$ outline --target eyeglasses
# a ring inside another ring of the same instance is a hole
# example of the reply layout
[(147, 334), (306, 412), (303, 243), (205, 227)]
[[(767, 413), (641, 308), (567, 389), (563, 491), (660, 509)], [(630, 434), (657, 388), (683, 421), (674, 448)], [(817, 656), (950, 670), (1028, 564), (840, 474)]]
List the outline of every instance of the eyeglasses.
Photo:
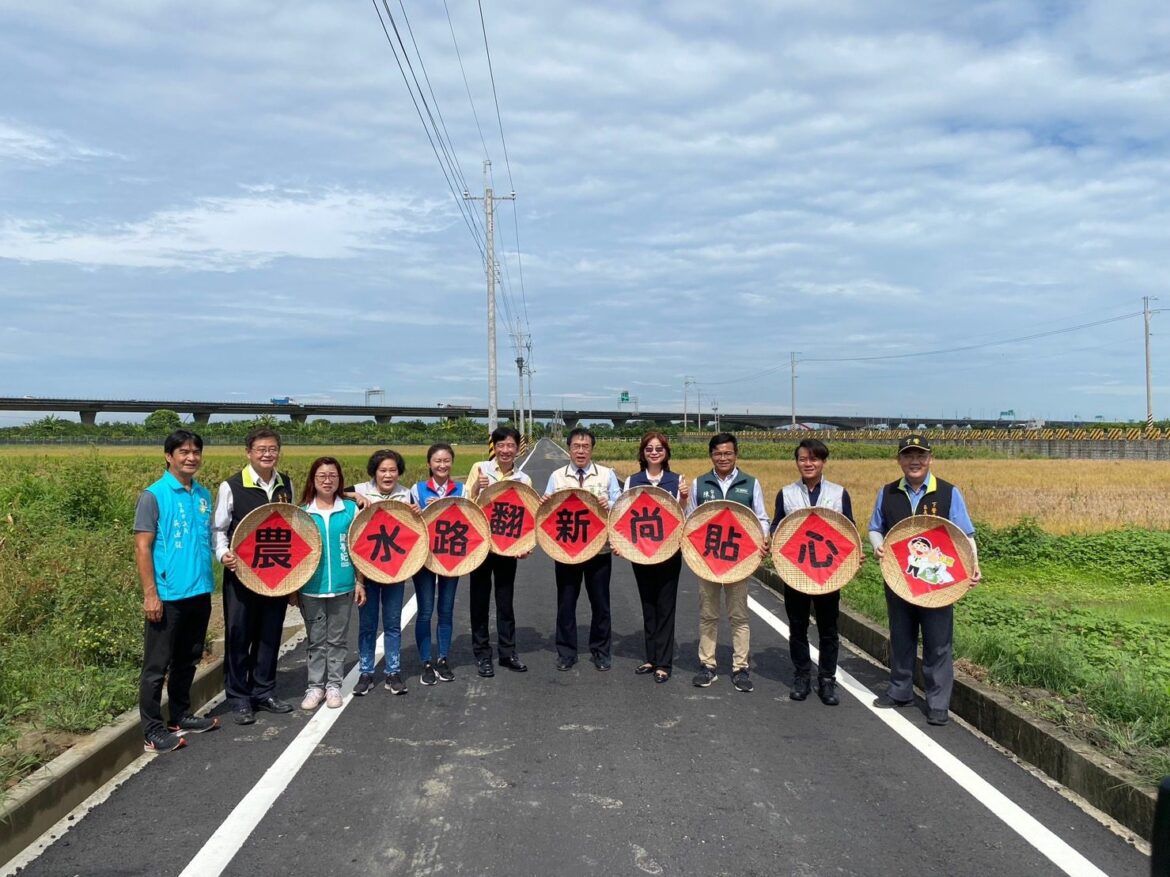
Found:
[(711, 455), (712, 458), (717, 459), (730, 459), (736, 457), (736, 452), (713, 452)]
[(568, 447), (572, 450), (592, 450), (593, 445), (589, 443), (573, 443)]
[(260, 456), (274, 456), (280, 453), (280, 447), (257, 447), (255, 446), (250, 450)]
[(661, 446), (655, 446), (649, 445), (644, 448), (645, 453), (665, 453), (665, 448)]
[(333, 482), (338, 480), (338, 475), (330, 473), (318, 473), (314, 476), (316, 481), (325, 482)]

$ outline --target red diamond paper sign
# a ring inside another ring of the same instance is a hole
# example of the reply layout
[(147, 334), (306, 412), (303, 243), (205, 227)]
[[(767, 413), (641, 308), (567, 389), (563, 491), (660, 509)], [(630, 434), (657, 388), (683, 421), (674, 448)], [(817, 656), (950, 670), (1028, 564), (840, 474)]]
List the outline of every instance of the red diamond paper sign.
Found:
[(509, 489), (498, 495), (484, 508), (489, 524), (491, 541), (498, 550), (506, 550), (531, 532), (536, 526), (532, 515), (515, 489)]
[(780, 553), (809, 578), (822, 586), (840, 569), (844, 561), (857, 550), (852, 538), (841, 532), (814, 512), (808, 516), (803, 523), (780, 549)]
[(967, 578), (968, 574), (950, 536), (943, 527), (937, 527), (892, 544), (888, 550), (892, 552), (903, 572), (903, 577), (913, 596), (919, 596), (947, 587), (956, 582)]
[(575, 495), (569, 494), (554, 508), (542, 525), (543, 531), (571, 557), (576, 557), (591, 545), (596, 539), (605, 536), (605, 523)]
[(280, 588), (285, 579), (303, 563), (309, 560), (312, 548), (297, 532), (280, 511), (274, 511), (236, 546), (235, 554), (267, 588), (274, 591)]
[(760, 550), (761, 546), (756, 533), (744, 527), (729, 510), (725, 508), (688, 536), (690, 543), (701, 556), (702, 562), (717, 576), (721, 576)]
[(352, 550), (387, 576), (387, 580), (393, 582), (401, 581), (404, 577), (399, 574), (416, 543), (420, 540), (421, 536), (381, 508), (377, 508), (354, 540)]
[(676, 515), (648, 492), (642, 492), (618, 519), (616, 527), (621, 536), (629, 540), (631, 546), (646, 557), (653, 557), (670, 538), (682, 523)]
[(450, 505), (429, 522), (427, 527), (431, 554), (434, 560), (446, 570), (450, 571), (464, 562), (485, 540), (467, 518), (457, 505)]

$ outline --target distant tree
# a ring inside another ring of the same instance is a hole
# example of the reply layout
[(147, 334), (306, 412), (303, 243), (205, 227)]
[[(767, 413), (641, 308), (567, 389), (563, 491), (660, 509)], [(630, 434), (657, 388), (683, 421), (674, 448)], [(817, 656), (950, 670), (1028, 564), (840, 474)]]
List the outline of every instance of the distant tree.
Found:
[(182, 420), (179, 413), (170, 409), (159, 409), (148, 415), (143, 424), (150, 433), (170, 433), (181, 426)]

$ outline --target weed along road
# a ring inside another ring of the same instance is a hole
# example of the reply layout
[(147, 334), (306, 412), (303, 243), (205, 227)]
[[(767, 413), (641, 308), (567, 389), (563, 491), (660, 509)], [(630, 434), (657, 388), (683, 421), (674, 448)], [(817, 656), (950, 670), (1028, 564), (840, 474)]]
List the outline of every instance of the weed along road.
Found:
[[(719, 678), (710, 688), (693, 688), (698, 634), (697, 581), (685, 568), (680, 586), (674, 675), (663, 685), (633, 672), (643, 657), (641, 609), (629, 563), (615, 558), (612, 583), (613, 670), (600, 672), (588, 661), (589, 602), (583, 593), (578, 608), (582, 659), (569, 671), (556, 671), (554, 564), (540, 552), (521, 562), (516, 589), (517, 647), (528, 673), (496, 668), (494, 678), (479, 678), (472, 655), (466, 577), (459, 582), (451, 657), (456, 680), (422, 687), (412, 622), (403, 626), (402, 666), (410, 692), (396, 697), (380, 685), (366, 698), (349, 697), (357, 671), (348, 674), (344, 707), (283, 715), (258, 713), (256, 725), (238, 727), (222, 705), (223, 729), (193, 738), (182, 751), (142, 759), (100, 803), (19, 872), (23, 875), (132, 875), (423, 874), (968, 875), (1147, 874), (1150, 860), (1078, 807), (956, 722), (931, 728), (920, 709), (874, 711), (869, 702), (885, 687), (885, 670), (842, 649), (840, 707), (789, 700), (791, 675), (782, 602), (760, 585), (750, 585), (754, 693), (737, 692), (730, 681), (730, 633), (720, 630)], [(306, 683), (303, 644), (283, 657), (277, 694), (298, 704)], [(539, 490), (563, 454), (545, 441), (525, 466)], [(413, 620), (416, 608), (409, 585), (403, 619)]]

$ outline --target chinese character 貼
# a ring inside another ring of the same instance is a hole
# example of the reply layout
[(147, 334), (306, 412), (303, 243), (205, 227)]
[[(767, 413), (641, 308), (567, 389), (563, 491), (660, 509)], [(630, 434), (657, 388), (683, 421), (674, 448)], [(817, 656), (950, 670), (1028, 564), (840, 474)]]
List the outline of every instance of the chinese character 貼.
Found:
[(712, 556), (720, 560), (731, 562), (739, 561), (740, 550), (739, 541), (744, 534), (736, 529), (734, 525), (729, 525), (725, 538), (722, 525), (711, 523), (706, 528), (703, 556)]

